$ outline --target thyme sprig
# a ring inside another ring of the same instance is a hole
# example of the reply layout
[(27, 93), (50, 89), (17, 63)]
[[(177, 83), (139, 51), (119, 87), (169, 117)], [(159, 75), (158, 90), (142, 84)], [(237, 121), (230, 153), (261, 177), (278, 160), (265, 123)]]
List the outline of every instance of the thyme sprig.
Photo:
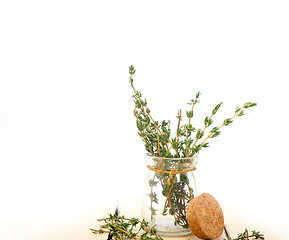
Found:
[[(123, 216), (118, 216), (115, 214), (109, 214), (109, 217), (100, 219), (97, 220), (100, 222), (105, 222), (102, 226), (101, 224), (99, 229), (89, 229), (95, 234), (111, 233), (111, 239), (119, 240), (120, 239), (129, 239), (152, 240), (162, 240), (163, 238), (158, 235), (156, 226), (150, 227), (149, 224), (145, 220), (141, 220), (137, 218), (126, 218)], [(229, 237), (223, 240), (251, 240), (258, 239), (263, 240), (265, 239), (264, 235), (260, 233), (260, 231), (253, 230), (250, 235), (249, 232), (246, 228), (243, 233), (239, 233), (237, 238), (233, 239)]]
[[(178, 124), (175, 137), (171, 137), (170, 121), (163, 120), (161, 123), (153, 119), (146, 99), (142, 98), (142, 94), (134, 88), (133, 77), (136, 71), (132, 64), (129, 68), (131, 86), (134, 92), (133, 97), (135, 105), (134, 114), (139, 135), (145, 144), (146, 151), (153, 156), (159, 157), (176, 158), (191, 157), (197, 153), (203, 148), (209, 147), (209, 143), (207, 142), (210, 138), (214, 138), (220, 135), (222, 127), (230, 125), (234, 120), (235, 117), (245, 115), (245, 109), (256, 106), (256, 103), (247, 102), (241, 107), (236, 107), (234, 116), (233, 116), (224, 120), (222, 125), (211, 128), (203, 141), (199, 145), (198, 143), (204, 136), (206, 131), (213, 123), (213, 118), (221, 106), (222, 102), (216, 105), (209, 116), (204, 119), (204, 127), (198, 129), (192, 126), (191, 122), (194, 115), (194, 109), (196, 104), (199, 103), (201, 92), (199, 91), (195, 93), (195, 97), (187, 104), (192, 106), (189, 111), (186, 111), (186, 116), (189, 122), (180, 127), (181, 122), (183, 119), (181, 115), (181, 108), (178, 112)], [(192, 135), (195, 131), (195, 136)]]
[(141, 221), (137, 218), (132, 218), (130, 219), (123, 216), (118, 216), (114, 214), (109, 214), (109, 217), (107, 218), (98, 219), (99, 222), (104, 222), (104, 224), (100, 225), (100, 229), (90, 229), (94, 234), (110, 233), (112, 239), (131, 239), (152, 240), (162, 240), (162, 238), (158, 235), (155, 227), (150, 227), (148, 223), (144, 220)]
[(249, 235), (249, 232), (246, 228), (245, 231), (243, 233), (239, 233), (237, 238), (231, 239), (233, 238), (223, 239), (226, 240), (240, 240), (257, 239), (261, 239), (261, 240), (265, 239), (264, 235), (259, 232), (261, 231), (257, 231), (253, 230), (251, 235), (250, 233)]

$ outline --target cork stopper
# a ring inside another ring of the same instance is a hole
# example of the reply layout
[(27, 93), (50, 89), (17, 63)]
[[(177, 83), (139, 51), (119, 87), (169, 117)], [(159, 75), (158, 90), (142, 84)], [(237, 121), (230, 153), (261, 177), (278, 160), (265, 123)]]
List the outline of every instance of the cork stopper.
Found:
[(204, 193), (190, 201), (187, 206), (187, 220), (190, 228), (195, 236), (201, 239), (214, 239), (218, 238), (222, 235), (224, 227), (224, 219), (223, 212), (220, 206), (214, 197), (207, 193)]

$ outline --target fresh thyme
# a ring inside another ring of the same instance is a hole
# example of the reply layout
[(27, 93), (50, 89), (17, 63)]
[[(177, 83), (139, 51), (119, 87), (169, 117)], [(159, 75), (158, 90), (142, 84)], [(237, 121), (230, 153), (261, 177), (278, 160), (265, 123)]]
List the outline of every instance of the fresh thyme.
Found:
[[(153, 205), (158, 204), (158, 197), (153, 189), (160, 183), (163, 189), (162, 194), (165, 198), (165, 204), (161, 215), (169, 214), (174, 216), (175, 223), (185, 228), (189, 228), (186, 218), (186, 205), (190, 199), (194, 198), (193, 189), (189, 187), (190, 183), (187, 173), (180, 173), (179, 177), (173, 177), (168, 172), (174, 168), (182, 170), (182, 164), (190, 158), (199, 153), (201, 149), (209, 147), (208, 140), (219, 136), (222, 128), (231, 124), (236, 118), (244, 115), (246, 109), (256, 106), (256, 103), (248, 102), (241, 107), (237, 107), (231, 117), (224, 120), (222, 124), (212, 127), (213, 123), (213, 118), (220, 108), (223, 102), (218, 103), (211, 112), (204, 120), (204, 126), (201, 128), (194, 128), (191, 122), (194, 115), (195, 107), (199, 102), (201, 92), (196, 92), (194, 97), (188, 104), (190, 107), (189, 111), (186, 111), (187, 123), (182, 124), (181, 108), (177, 114), (178, 123), (175, 137), (171, 135), (170, 121), (163, 120), (161, 123), (153, 119), (146, 99), (142, 97), (141, 92), (137, 91), (134, 86), (133, 77), (136, 71), (132, 64), (129, 69), (130, 76), (129, 81), (133, 90), (134, 110), (134, 115), (136, 119), (136, 125), (138, 130), (138, 134), (143, 141), (147, 153), (153, 157), (162, 157), (162, 162), (158, 166), (164, 172), (155, 172), (153, 178), (149, 180), (149, 185), (151, 189), (149, 196), (151, 203), (150, 209), (151, 211), (151, 221), (153, 221), (157, 211)], [(164, 159), (179, 158), (179, 163), (173, 164)]]
[(130, 239), (153, 240), (162, 240), (162, 239), (157, 233), (157, 231), (155, 227), (149, 227), (149, 223), (144, 220), (142, 220), (142, 221), (137, 218), (133, 218), (129, 219), (124, 217), (125, 216), (120, 216), (109, 214), (109, 218), (98, 219), (99, 222), (104, 222), (104, 224), (100, 225), (100, 229), (91, 229), (92, 232), (96, 234), (109, 233), (111, 237), (111, 239)]
[[(130, 219), (123, 216), (118, 216), (115, 214), (109, 214), (109, 218), (98, 219), (99, 222), (105, 222), (102, 226), (101, 224), (99, 229), (89, 229), (95, 234), (101, 234), (106, 233), (110, 234), (111, 238), (116, 240), (125, 239), (130, 239), (151, 240), (162, 240), (163, 238), (158, 235), (156, 226), (149, 227), (149, 223), (144, 220), (141, 220), (137, 218), (132, 218)], [(238, 237), (233, 239), (229, 237), (223, 240), (252, 240), (256, 239), (265, 240), (264, 235), (257, 231), (253, 230), (250, 235), (246, 228), (243, 233), (238, 234)]]
[(248, 230), (246, 228), (245, 231), (242, 233), (238, 234), (238, 237), (233, 239), (232, 238), (224, 239), (225, 240), (241, 240), (256, 239), (263, 239), (261, 240), (265, 239), (263, 234), (261, 234), (259, 230), (258, 232), (254, 230), (253, 229), (252, 234), (249, 234)]
[[(196, 128), (192, 126), (191, 121), (194, 115), (194, 109), (196, 104), (199, 103), (201, 92), (196, 92), (195, 97), (187, 104), (192, 106), (189, 111), (186, 111), (186, 116), (188, 119), (188, 123), (181, 125), (182, 119), (181, 114), (181, 110), (178, 111), (178, 125), (175, 138), (171, 136), (170, 121), (163, 120), (161, 123), (154, 120), (148, 107), (147, 100), (143, 98), (141, 93), (135, 89), (133, 82), (133, 76), (136, 71), (132, 64), (129, 68), (131, 86), (134, 92), (133, 97), (135, 105), (134, 114), (139, 135), (145, 144), (146, 151), (153, 156), (171, 158), (180, 158), (191, 157), (197, 153), (203, 148), (209, 147), (208, 139), (217, 137), (221, 133), (220, 129), (231, 124), (234, 120), (235, 117), (242, 116), (245, 114), (244, 110), (257, 105), (256, 103), (247, 102), (241, 107), (236, 108), (233, 116), (225, 119), (221, 125), (219, 126), (212, 127), (205, 137), (206, 130), (213, 124), (213, 117), (217, 112), (221, 106), (222, 102), (216, 105), (209, 116), (204, 119), (204, 127), (196, 129)], [(203, 139), (202, 143), (198, 143)]]

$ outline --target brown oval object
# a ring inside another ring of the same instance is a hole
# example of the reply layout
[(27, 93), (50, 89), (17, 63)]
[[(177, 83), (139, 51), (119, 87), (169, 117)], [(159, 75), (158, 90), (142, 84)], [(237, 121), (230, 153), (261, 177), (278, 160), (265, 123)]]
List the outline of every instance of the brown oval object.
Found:
[(204, 193), (199, 196), (193, 199), (188, 203), (187, 208), (187, 220), (190, 228), (195, 236), (201, 239), (214, 239), (218, 238), (222, 235), (224, 227), (224, 219), (223, 212), (220, 206), (214, 197), (207, 193)]

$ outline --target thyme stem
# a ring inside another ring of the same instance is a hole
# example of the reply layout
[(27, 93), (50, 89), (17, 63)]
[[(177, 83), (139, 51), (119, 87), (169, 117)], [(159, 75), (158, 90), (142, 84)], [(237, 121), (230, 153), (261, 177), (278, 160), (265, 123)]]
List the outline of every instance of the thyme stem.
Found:
[[(194, 148), (197, 142), (200, 138), (201, 137), (197, 137), (194, 143), (193, 144), (193, 145), (188, 154), (189, 155), (190, 155)], [(206, 129), (207, 129), (208, 125), (205, 125), (205, 126), (201, 132), (202, 133), (198, 136), (202, 136), (202, 135)], [(210, 121), (213, 115), (212, 113), (209, 119)]]
[[(168, 150), (168, 144), (167, 146), (166, 140), (163, 135), (159, 128), (152, 117), (149, 111), (147, 109), (149, 109), (145, 106), (146, 109), (147, 111), (147, 113), (151, 120), (155, 125), (157, 130), (164, 140), (165, 142), (166, 147)], [(132, 83), (131, 85), (139, 101), (142, 106), (143, 107), (144, 107), (141, 102), (141, 100), (137, 93), (137, 92), (134, 87)], [(130, 79), (131, 81), (132, 79), (132, 75), (134, 74), (131, 74)], [(167, 140), (172, 144), (170, 140), (168, 138)], [(145, 115), (144, 111), (143, 112)]]
[[(206, 138), (205, 138), (201, 144), (201, 147), (207, 140), (207, 139), (211, 137), (215, 132), (210, 132)], [(226, 123), (223, 123), (222, 125), (218, 127), (218, 131), (219, 130), (223, 127), (226, 126)], [(231, 121), (237, 116), (239, 115), (235, 114), (232, 118), (230, 118)]]

